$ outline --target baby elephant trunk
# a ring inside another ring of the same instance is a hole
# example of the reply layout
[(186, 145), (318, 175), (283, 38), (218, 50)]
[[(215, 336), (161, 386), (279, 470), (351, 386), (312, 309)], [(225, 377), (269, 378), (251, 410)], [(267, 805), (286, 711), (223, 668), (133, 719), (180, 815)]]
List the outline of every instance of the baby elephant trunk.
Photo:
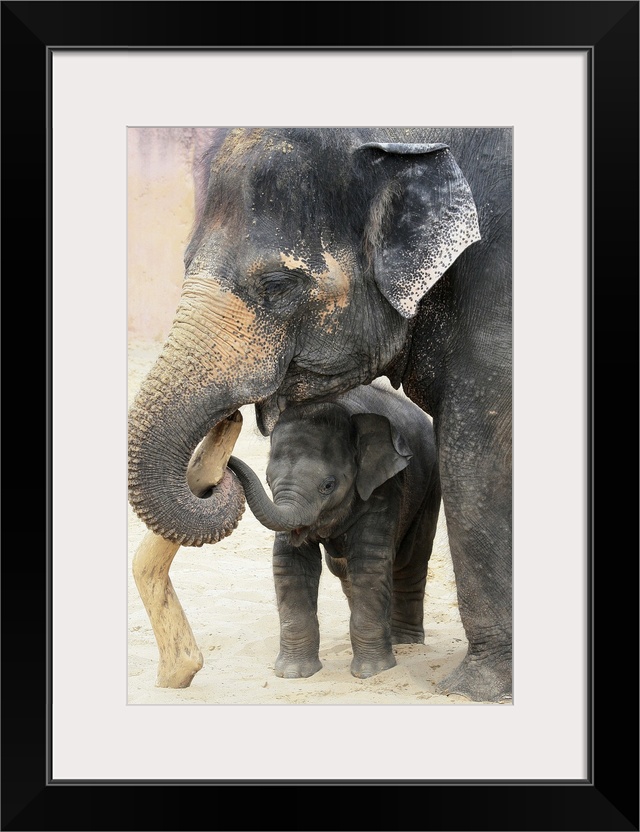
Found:
[(315, 516), (306, 516), (301, 507), (291, 506), (279, 506), (274, 504), (267, 495), (257, 475), (248, 465), (235, 456), (230, 456), (228, 466), (237, 476), (241, 483), (245, 492), (246, 501), (257, 520), (264, 526), (273, 531), (285, 531), (289, 532), (309, 526), (316, 520)]

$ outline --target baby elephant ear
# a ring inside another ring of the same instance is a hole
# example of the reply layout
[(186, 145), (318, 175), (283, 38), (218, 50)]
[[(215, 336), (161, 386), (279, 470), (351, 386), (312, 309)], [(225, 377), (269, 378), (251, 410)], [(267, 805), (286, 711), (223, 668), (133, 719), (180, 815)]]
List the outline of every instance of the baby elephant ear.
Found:
[(402, 436), (393, 428), (386, 417), (368, 412), (351, 416), (358, 434), (358, 470), (356, 478), (356, 487), (359, 495), (364, 501), (368, 500), (374, 490), (386, 481), (407, 467), (412, 456), (409, 448)]
[(415, 316), (420, 299), (444, 273), (466, 247), (480, 239), (476, 208), (470, 188), (447, 145), (438, 143), (429, 144), (382, 143), (372, 142), (359, 146), (358, 151), (370, 154), (374, 177), (379, 178), (379, 189), (372, 205), (366, 235), (366, 243), (372, 256), (375, 280), (382, 293), (398, 312), (406, 318)]

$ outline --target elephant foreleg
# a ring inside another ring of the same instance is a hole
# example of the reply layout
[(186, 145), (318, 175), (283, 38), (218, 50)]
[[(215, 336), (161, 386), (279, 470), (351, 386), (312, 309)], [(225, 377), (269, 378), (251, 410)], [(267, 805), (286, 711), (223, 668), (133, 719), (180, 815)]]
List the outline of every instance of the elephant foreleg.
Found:
[(441, 470), (443, 495), (449, 541), (457, 588), (460, 615), (469, 644), (467, 654), (461, 665), (439, 684), (443, 692), (461, 694), (475, 701), (500, 701), (510, 699), (512, 690), (512, 575), (511, 540), (511, 503), (512, 499), (510, 435), (498, 419), (500, 409), (496, 404), (491, 412), (497, 424), (492, 434), (485, 421), (479, 426), (472, 421), (477, 412), (469, 401), (458, 409), (467, 416), (464, 424), (453, 418), (445, 420), (447, 431), (441, 444)]
[[(389, 611), (391, 599), (390, 585), (391, 581), (391, 564), (386, 568), (384, 562), (373, 559), (367, 559), (357, 564), (358, 573), (352, 575), (352, 595), (350, 601), (351, 614), (350, 619), (350, 635), (353, 652), (351, 667), (351, 674), (358, 678), (368, 678), (397, 665), (393, 651), (389, 618)], [(377, 584), (377, 591), (372, 592), (372, 584)]]
[(195, 675), (203, 667), (203, 659), (183, 609), (177, 597), (169, 576), (169, 569), (180, 544), (168, 541), (148, 530), (134, 556), (132, 571), (139, 592), (150, 620), (160, 654), (156, 684), (160, 687), (185, 688), (190, 685)]
[[(350, 634), (353, 653), (351, 672), (356, 678), (367, 678), (395, 666), (396, 660), (393, 652), (391, 631), (392, 575), (393, 552), (392, 533), (382, 536), (374, 531), (361, 527), (348, 553), (347, 564), (350, 587)], [(388, 528), (393, 528), (391, 519)]]
[(319, 582), (322, 564), (319, 545), (308, 543), (296, 548), (288, 542), (288, 535), (277, 533), (273, 553), (273, 570), (280, 625), (280, 651), (275, 662), (275, 674), (280, 677), (291, 678), (310, 677), (323, 667), (319, 659), (319, 628), (317, 616), (317, 603)]
[(424, 604), (428, 565), (437, 528), (441, 498), (439, 483), (436, 476), (428, 490), (421, 506), (401, 543), (395, 559), (393, 570), (393, 591), (391, 611), (391, 622), (392, 640), (394, 644), (424, 643)]

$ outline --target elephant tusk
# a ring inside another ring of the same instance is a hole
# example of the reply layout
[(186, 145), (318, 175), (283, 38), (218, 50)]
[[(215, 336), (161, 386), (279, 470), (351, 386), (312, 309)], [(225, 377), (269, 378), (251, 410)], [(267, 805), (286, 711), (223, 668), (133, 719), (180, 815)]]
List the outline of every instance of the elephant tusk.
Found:
[(240, 411), (236, 411), (228, 417), (215, 425), (198, 445), (194, 451), (187, 468), (187, 482), (192, 493), (200, 497), (207, 496), (211, 488), (216, 486), (223, 478), (227, 464), (241, 430), (243, 420)]

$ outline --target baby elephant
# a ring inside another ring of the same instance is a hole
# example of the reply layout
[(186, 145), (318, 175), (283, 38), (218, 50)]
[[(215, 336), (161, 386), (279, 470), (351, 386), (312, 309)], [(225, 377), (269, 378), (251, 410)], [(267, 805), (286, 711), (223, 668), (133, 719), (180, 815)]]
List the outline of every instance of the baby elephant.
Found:
[(271, 503), (253, 470), (233, 456), (228, 464), (242, 482), (251, 511), (264, 526), (277, 532), (273, 552), (273, 568), (280, 623), (280, 650), (275, 667), (277, 677), (308, 677), (320, 670), (317, 601), (321, 564), (320, 543), (325, 549), (328, 568), (339, 577), (350, 607), (350, 633), (353, 655), (351, 674), (364, 679), (396, 665), (393, 643), (424, 643), (423, 612), (427, 568), (437, 524), (441, 495), (434, 436), (430, 420), (420, 408), (380, 380), (336, 397), (332, 402), (288, 406), (273, 429), (266, 477), (274, 498)]

